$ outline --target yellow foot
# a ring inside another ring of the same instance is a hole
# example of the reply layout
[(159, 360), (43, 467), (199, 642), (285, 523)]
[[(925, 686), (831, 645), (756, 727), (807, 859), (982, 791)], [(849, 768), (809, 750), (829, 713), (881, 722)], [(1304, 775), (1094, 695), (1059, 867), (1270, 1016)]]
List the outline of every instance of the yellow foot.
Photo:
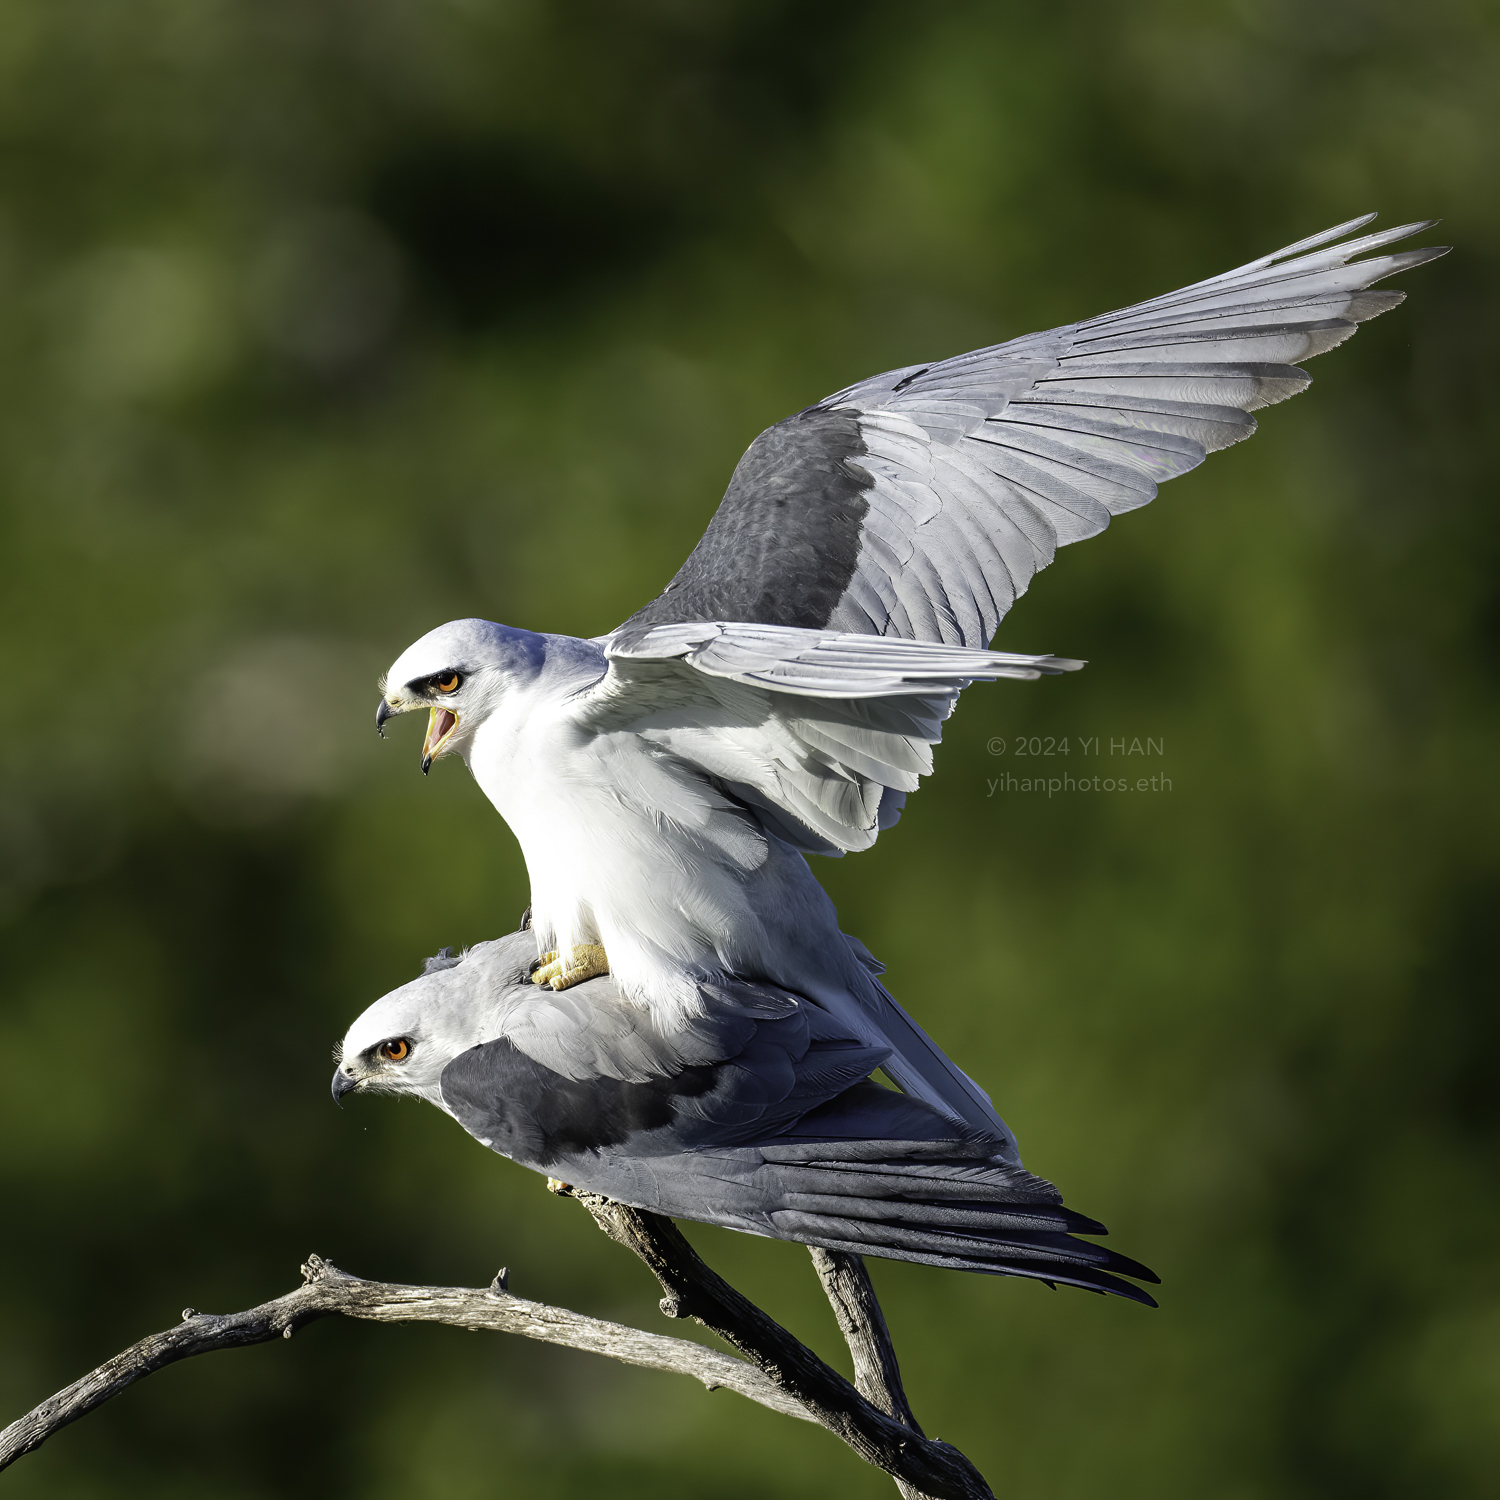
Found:
[(552, 1177), (548, 1177), (546, 1182), (547, 1190), (556, 1195), (569, 1196), (573, 1193), (572, 1185)]
[(555, 991), (560, 991), (589, 979), (609, 972), (609, 965), (605, 949), (600, 944), (580, 944), (565, 950), (561, 953), (550, 951), (542, 955), (541, 964), (530, 976), (534, 984), (548, 984)]

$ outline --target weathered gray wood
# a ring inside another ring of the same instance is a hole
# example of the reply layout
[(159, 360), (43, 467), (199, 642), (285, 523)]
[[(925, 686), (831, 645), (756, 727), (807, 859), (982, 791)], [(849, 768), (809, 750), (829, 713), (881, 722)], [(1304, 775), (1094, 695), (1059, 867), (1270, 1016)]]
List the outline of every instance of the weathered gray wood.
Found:
[(381, 1322), (432, 1321), (469, 1329), (510, 1333), (600, 1354), (638, 1366), (690, 1375), (710, 1389), (727, 1388), (786, 1415), (812, 1421), (809, 1411), (756, 1368), (723, 1353), (686, 1340), (645, 1332), (509, 1295), (502, 1274), (489, 1289), (410, 1286), (369, 1281), (347, 1274), (314, 1254), (303, 1268), (304, 1285), (292, 1293), (243, 1312), (220, 1315), (185, 1310), (180, 1326), (146, 1337), (52, 1397), (0, 1432), (0, 1470), (36, 1448), (54, 1432), (91, 1411), (139, 1379), (180, 1360), (222, 1349), (242, 1347), (291, 1335), (315, 1319), (335, 1314)]
[(854, 1361), (856, 1389), (877, 1407), (918, 1434), (922, 1432), (906, 1397), (890, 1333), (862, 1257), (852, 1253), (811, 1247), (810, 1256)]
[(863, 1460), (889, 1473), (908, 1500), (994, 1500), (986, 1482), (958, 1450), (922, 1435), (906, 1402), (888, 1332), (860, 1257), (814, 1250), (814, 1260), (854, 1357), (859, 1390), (708, 1268), (669, 1219), (549, 1182), (553, 1189), (578, 1198), (607, 1234), (639, 1256), (663, 1288), (662, 1311), (672, 1317), (692, 1316), (745, 1355), (742, 1360), (689, 1341), (657, 1335), (513, 1297), (503, 1270), (489, 1289), (412, 1286), (361, 1280), (312, 1255), (303, 1269), (304, 1286), (282, 1297), (240, 1313), (213, 1315), (185, 1309), (181, 1326), (141, 1340), (0, 1432), (0, 1470), (37, 1447), (52, 1433), (92, 1410), (144, 1376), (186, 1357), (286, 1337), (318, 1318), (336, 1314), (383, 1322), (434, 1321), (471, 1329), (507, 1332), (590, 1351), (636, 1365), (691, 1375), (710, 1389), (728, 1388), (786, 1415), (817, 1422), (838, 1436)]
[(663, 1288), (662, 1311), (673, 1317), (691, 1316), (720, 1335), (783, 1390), (799, 1400), (815, 1420), (841, 1438), (863, 1460), (886, 1471), (917, 1494), (944, 1500), (993, 1500), (992, 1492), (974, 1466), (952, 1445), (928, 1439), (874, 1404), (839, 1374), (710, 1269), (693, 1250), (670, 1219), (624, 1206), (596, 1194), (574, 1192), (605, 1232), (639, 1256)]
[[(863, 1258), (853, 1253), (810, 1247), (812, 1262), (849, 1349), (854, 1364), (856, 1389), (872, 1404), (919, 1435), (923, 1435), (905, 1394), (893, 1343)], [(929, 1500), (925, 1493), (898, 1476), (894, 1480), (904, 1500)]]

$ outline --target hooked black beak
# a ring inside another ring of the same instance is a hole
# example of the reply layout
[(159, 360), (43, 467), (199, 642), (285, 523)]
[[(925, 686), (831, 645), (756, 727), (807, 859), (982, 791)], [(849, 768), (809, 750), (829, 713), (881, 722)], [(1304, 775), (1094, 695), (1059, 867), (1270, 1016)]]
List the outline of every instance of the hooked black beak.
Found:
[(331, 1090), (334, 1103), (341, 1105), (342, 1097), (357, 1088), (357, 1081), (350, 1072), (341, 1066), (334, 1073)]
[(395, 712), (383, 696), (376, 713), (376, 724), (377, 732), (383, 739), (384, 735), (383, 726), (388, 718), (394, 716)]

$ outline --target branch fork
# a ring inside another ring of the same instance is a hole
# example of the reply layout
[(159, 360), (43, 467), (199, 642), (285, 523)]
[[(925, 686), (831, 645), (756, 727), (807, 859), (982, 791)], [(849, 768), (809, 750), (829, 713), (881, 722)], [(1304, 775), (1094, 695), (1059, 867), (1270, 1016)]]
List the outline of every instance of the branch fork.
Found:
[(159, 1368), (196, 1355), (291, 1337), (304, 1325), (333, 1314), (381, 1322), (434, 1321), (468, 1329), (505, 1332), (601, 1354), (626, 1363), (689, 1375), (711, 1390), (726, 1388), (785, 1415), (816, 1422), (843, 1440), (860, 1458), (890, 1474), (907, 1500), (994, 1500), (982, 1476), (956, 1448), (924, 1436), (907, 1402), (888, 1330), (861, 1257), (847, 1252), (811, 1249), (813, 1263), (854, 1360), (853, 1385), (708, 1267), (669, 1219), (558, 1184), (552, 1189), (581, 1202), (605, 1233), (639, 1257), (662, 1286), (661, 1312), (672, 1318), (692, 1317), (738, 1350), (738, 1358), (689, 1340), (655, 1334), (513, 1296), (503, 1267), (488, 1288), (418, 1286), (370, 1281), (349, 1274), (314, 1253), (301, 1268), (303, 1285), (286, 1295), (242, 1312), (216, 1315), (185, 1307), (179, 1325), (138, 1341), (0, 1432), (0, 1470), (39, 1447), (48, 1437)]

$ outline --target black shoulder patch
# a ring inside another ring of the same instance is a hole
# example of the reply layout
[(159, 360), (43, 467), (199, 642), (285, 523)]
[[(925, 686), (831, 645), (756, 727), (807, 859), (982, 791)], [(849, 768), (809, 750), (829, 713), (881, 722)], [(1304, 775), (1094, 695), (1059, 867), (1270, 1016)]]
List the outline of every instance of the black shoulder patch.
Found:
[(824, 629), (854, 575), (872, 478), (847, 466), (867, 452), (855, 413), (814, 406), (764, 431), (743, 456), (703, 537), (665, 592), (624, 623), (629, 628), (703, 620), (718, 620)]
[(671, 1123), (677, 1099), (696, 1097), (713, 1088), (715, 1066), (689, 1067), (674, 1077), (637, 1085), (604, 1076), (578, 1082), (552, 1071), (501, 1038), (463, 1052), (444, 1069), (440, 1081), (443, 1098), (466, 1131), (495, 1150), (527, 1166), (545, 1169), (564, 1157), (624, 1143), (633, 1136)]

